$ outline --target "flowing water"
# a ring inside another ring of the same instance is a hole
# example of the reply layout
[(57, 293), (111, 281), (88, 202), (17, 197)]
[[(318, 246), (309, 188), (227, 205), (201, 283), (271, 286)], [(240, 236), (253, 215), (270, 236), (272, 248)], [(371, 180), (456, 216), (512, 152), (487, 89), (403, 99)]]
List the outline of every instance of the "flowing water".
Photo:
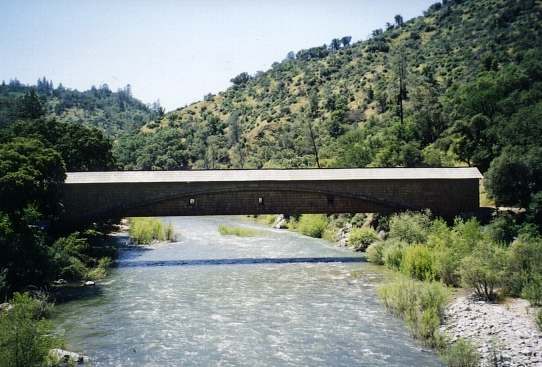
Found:
[[(69, 342), (68, 347), (89, 355), (94, 366), (437, 366), (441, 363), (433, 353), (423, 350), (409, 335), (402, 322), (388, 315), (375, 296), (375, 287), (382, 278), (381, 273), (369, 264), (357, 260), (359, 256), (345, 249), (336, 248), (322, 241), (285, 231), (274, 230), (241, 221), (233, 217), (177, 217), (163, 219), (172, 223), (179, 237), (178, 242), (160, 246), (155, 249), (122, 250), (118, 266), (93, 295), (57, 305), (55, 321)], [(221, 236), (216, 229), (220, 223), (256, 227), (262, 232), (258, 237)]]

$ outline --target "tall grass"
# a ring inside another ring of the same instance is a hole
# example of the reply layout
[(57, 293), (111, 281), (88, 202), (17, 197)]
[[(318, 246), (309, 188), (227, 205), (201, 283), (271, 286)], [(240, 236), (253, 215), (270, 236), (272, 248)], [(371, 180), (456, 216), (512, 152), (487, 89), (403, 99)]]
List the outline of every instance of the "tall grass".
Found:
[(136, 244), (149, 244), (155, 241), (170, 241), (174, 240), (174, 232), (172, 224), (164, 224), (161, 220), (153, 218), (129, 218), (129, 236)]
[(225, 236), (230, 235), (228, 236), (249, 237), (254, 237), (262, 234), (261, 233), (261, 232), (257, 230), (245, 227), (228, 226), (223, 224), (219, 224), (218, 230), (220, 234)]
[(444, 343), (443, 338), (438, 331), (449, 295), (449, 291), (445, 286), (438, 282), (424, 282), (400, 277), (391, 282), (383, 284), (378, 287), (378, 294), (387, 309), (395, 315), (405, 320), (414, 337), (419, 338), (431, 347), (442, 347)]

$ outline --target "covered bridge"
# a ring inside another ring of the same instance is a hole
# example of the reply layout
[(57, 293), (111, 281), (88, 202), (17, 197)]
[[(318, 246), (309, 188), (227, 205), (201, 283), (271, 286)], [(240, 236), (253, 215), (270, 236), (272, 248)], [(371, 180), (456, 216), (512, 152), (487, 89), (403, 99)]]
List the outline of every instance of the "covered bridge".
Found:
[(144, 216), (229, 215), (254, 214), (269, 214), (382, 212), (386, 213), (405, 210), (429, 209), (435, 214), (450, 218), (460, 213), (475, 211), (479, 206), (479, 181), (482, 177), (477, 168), (364, 168), (360, 169), (215, 170), (167, 171), (69, 172), (64, 186), (63, 195), (64, 213), (63, 217), (66, 222), (78, 223), (97, 219)]

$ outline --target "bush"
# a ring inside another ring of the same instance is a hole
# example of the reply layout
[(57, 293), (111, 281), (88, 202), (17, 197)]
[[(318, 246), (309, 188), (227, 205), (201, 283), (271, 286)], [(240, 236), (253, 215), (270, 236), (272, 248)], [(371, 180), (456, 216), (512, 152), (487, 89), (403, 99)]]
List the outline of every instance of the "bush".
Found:
[(369, 245), (378, 240), (377, 234), (375, 230), (371, 228), (353, 228), (350, 233), (348, 238), (350, 246), (357, 251), (365, 251)]
[(425, 341), (425, 343), (433, 347), (438, 346), (442, 343), (442, 338), (438, 331), (449, 294), (447, 288), (438, 282), (422, 282), (404, 278), (400, 278), (392, 282), (378, 286), (378, 294), (387, 309), (395, 315), (403, 318), (414, 336)]
[(463, 339), (458, 339), (457, 341), (445, 350), (442, 357), (444, 361), (448, 367), (475, 367), (479, 366), (480, 358), (481, 358), (475, 346), (467, 340)]
[(388, 240), (383, 250), (383, 262), (387, 267), (395, 270), (399, 270), (401, 265), (405, 249), (409, 245), (403, 242), (394, 240)]
[(13, 309), (0, 313), (0, 366), (40, 366), (45, 364), (49, 349), (61, 344), (59, 340), (51, 336), (53, 329), (52, 325), (47, 321), (43, 319), (43, 305), (41, 301), (33, 298), (27, 294), (15, 293), (12, 301)]
[(462, 282), (466, 287), (470, 287), (474, 289), (476, 295), (485, 300), (492, 301), (496, 299), (495, 289), (503, 285), (504, 283), (506, 267), (506, 251), (499, 245), (493, 242), (480, 242), (472, 254), (463, 259), (460, 266), (460, 273)]
[(538, 237), (520, 235), (519, 239), (513, 242), (508, 251), (506, 282), (506, 289), (509, 294), (513, 296), (518, 296), (522, 295), (523, 289), (538, 278), (542, 277), (542, 239)]
[(370, 245), (369, 245), (366, 251), (367, 260), (372, 263), (376, 264), (377, 265), (383, 265), (384, 263), (383, 255), (384, 247), (385, 247), (384, 242), (376, 242)]
[(542, 309), (539, 309), (536, 318), (536, 322), (540, 330), (542, 331)]
[(392, 216), (389, 225), (390, 228), (389, 237), (401, 240), (410, 244), (417, 243), (423, 243), (426, 241), (430, 224), (430, 216), (426, 213), (417, 213), (407, 212)]
[(108, 274), (108, 269), (112, 266), (112, 262), (111, 258), (107, 257), (103, 257), (98, 260), (98, 263), (96, 267), (92, 269), (87, 273), (86, 278), (94, 280), (97, 280), (105, 278)]
[(297, 230), (304, 235), (317, 238), (321, 238), (328, 224), (327, 218), (325, 215), (315, 214), (305, 214), (300, 217), (299, 222), (297, 226)]
[(84, 278), (88, 271), (88, 268), (85, 263), (91, 260), (87, 254), (89, 247), (88, 241), (85, 239), (80, 237), (78, 232), (74, 232), (67, 237), (61, 237), (54, 242), (51, 249), (53, 260), (57, 269), (57, 275), (62, 278), (72, 280), (79, 280)]
[(406, 275), (419, 280), (433, 280), (436, 278), (436, 274), (433, 263), (434, 263), (431, 251), (426, 245), (413, 245), (408, 247), (404, 251), (401, 266), (401, 271)]
[(161, 220), (153, 218), (130, 218), (129, 223), (130, 224), (129, 233), (130, 237), (138, 244), (149, 244), (153, 241), (158, 240), (156, 241), (174, 240), (174, 233), (172, 225), (170, 224), (165, 225)]
[(512, 242), (518, 233), (518, 227), (512, 217), (508, 215), (501, 215), (496, 218), (488, 225), (484, 227), (484, 231), (488, 235), (490, 239), (496, 242), (501, 242), (508, 243)]
[(218, 228), (219, 233), (222, 235), (229, 235), (241, 237), (252, 237), (257, 236), (262, 233), (261, 232), (250, 228), (229, 226), (222, 224), (220, 224)]
[(527, 299), (532, 304), (530, 305), (538, 306), (542, 305), (542, 275), (538, 274), (534, 275), (532, 280), (531, 280), (524, 286), (522, 290), (521, 297)]

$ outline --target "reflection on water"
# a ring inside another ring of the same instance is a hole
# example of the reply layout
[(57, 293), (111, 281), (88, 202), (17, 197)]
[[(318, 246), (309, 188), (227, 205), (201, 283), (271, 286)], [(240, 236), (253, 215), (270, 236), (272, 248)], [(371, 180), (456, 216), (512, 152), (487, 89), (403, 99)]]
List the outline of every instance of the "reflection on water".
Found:
[(258, 228), (267, 234), (262, 237), (223, 237), (216, 231), (219, 223), (240, 223), (234, 218), (224, 217), (168, 218), (180, 235), (180, 241), (150, 250), (128, 250), (123, 253), (116, 268), (95, 297), (90, 297), (58, 305), (56, 318), (60, 329), (64, 331), (72, 349), (86, 352), (97, 366), (417, 366), (434, 366), (440, 364), (434, 354), (423, 351), (410, 337), (402, 323), (388, 315), (375, 297), (375, 286), (382, 276), (355, 254), (294, 233)]

